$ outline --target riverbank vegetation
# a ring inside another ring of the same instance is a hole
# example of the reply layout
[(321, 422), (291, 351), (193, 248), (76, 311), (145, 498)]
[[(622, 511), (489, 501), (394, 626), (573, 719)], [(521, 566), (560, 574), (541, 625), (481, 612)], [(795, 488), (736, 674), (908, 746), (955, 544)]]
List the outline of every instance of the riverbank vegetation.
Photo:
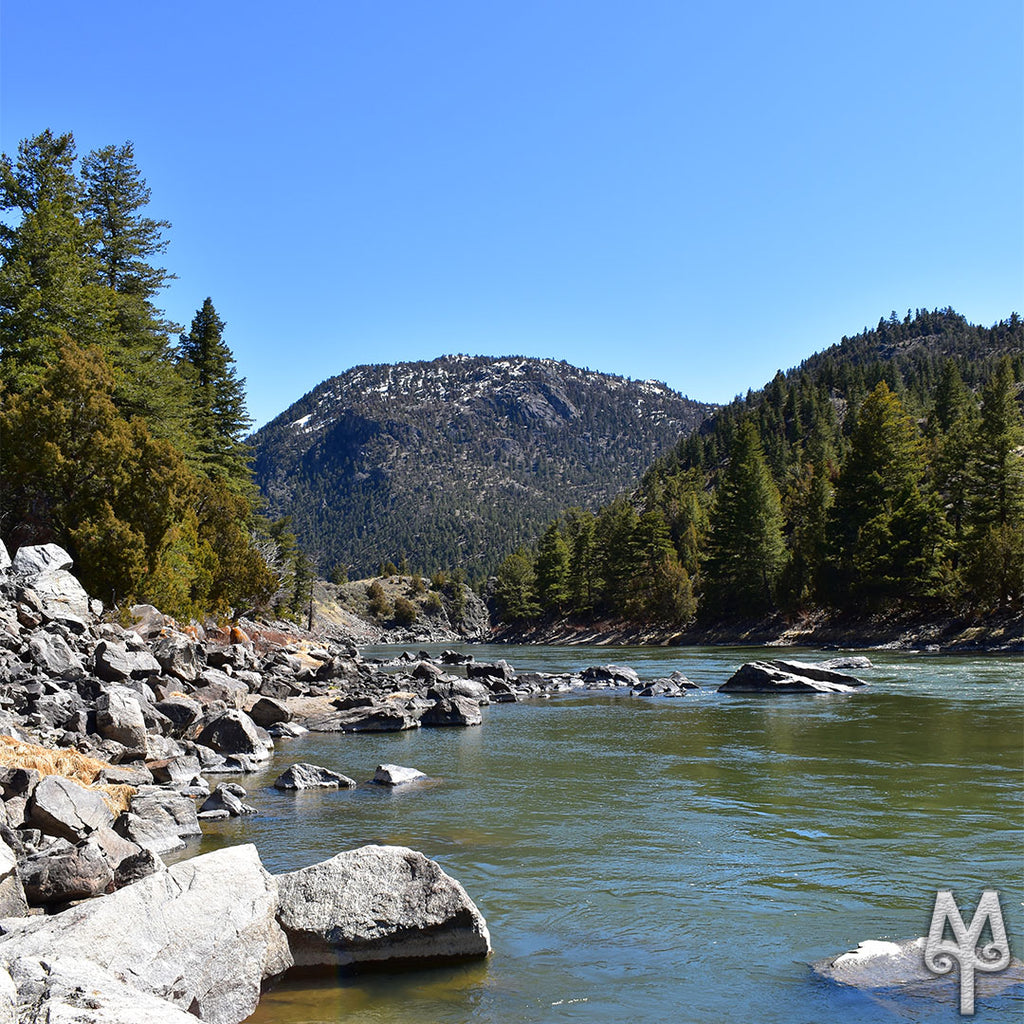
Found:
[(989, 329), (974, 326), (950, 309), (897, 315), (807, 360), (789, 373), (778, 373), (764, 390), (738, 398), (651, 466), (638, 489), (593, 513), (574, 507), (550, 523), (534, 549), (520, 549), (503, 562), (492, 593), (500, 621), (525, 627), (561, 619), (671, 624), (712, 623), (826, 609), (842, 613), (915, 612), (923, 617), (1020, 609), (1024, 592), (1024, 420), (1021, 413), (1021, 381), (1024, 376), (1024, 328), (1017, 314)]
[[(169, 223), (147, 215), (150, 193), (135, 163), (132, 143), (104, 146), (78, 160), (73, 136), (48, 131), (20, 143), (16, 157), (0, 161), (0, 352), (0, 452), (3, 486), (0, 490), (0, 528), (11, 547), (55, 541), (71, 551), (86, 589), (113, 605), (144, 599), (175, 615), (224, 614), (270, 601), (293, 569), (274, 530), (257, 516), (258, 493), (252, 482), (244, 438), (250, 426), (244, 390), (212, 299), (203, 300), (187, 332), (169, 322), (156, 304), (160, 292), (174, 276), (158, 264)], [(290, 591), (278, 597), (288, 606), (295, 595)]]

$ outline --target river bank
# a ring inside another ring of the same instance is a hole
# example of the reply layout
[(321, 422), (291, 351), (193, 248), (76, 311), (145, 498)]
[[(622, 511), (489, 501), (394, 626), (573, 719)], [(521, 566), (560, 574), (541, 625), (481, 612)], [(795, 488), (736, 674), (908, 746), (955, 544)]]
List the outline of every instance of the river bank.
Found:
[(505, 644), (538, 644), (552, 646), (725, 646), (810, 647), (825, 649), (880, 650), (915, 650), (939, 653), (1024, 653), (1024, 613), (1004, 613), (982, 618), (952, 616), (923, 620), (918, 615), (896, 614), (865, 616), (835, 615), (822, 611), (798, 617), (775, 616), (765, 619), (714, 623), (682, 629), (615, 621), (581, 622), (568, 618), (527, 626), (517, 625), (495, 626), (490, 641)]

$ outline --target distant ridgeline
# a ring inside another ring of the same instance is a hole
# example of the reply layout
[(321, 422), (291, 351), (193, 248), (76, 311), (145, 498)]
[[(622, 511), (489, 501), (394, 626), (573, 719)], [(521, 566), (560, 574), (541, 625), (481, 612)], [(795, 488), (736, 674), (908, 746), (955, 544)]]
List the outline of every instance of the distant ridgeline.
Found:
[(595, 510), (620, 491), (637, 485), (643, 467), (703, 421), (714, 407), (690, 400), (654, 381), (640, 382), (580, 369), (563, 362), (517, 357), (446, 356), (433, 361), (356, 367), (321, 384), (250, 438), (255, 476), (272, 515), (289, 515), (296, 537), (322, 571), (368, 577), (386, 560), (423, 572), (459, 568), (473, 581), (490, 574), (508, 553), (535, 536), (546, 521), (572, 503)]
[(718, 411), (651, 465), (638, 488), (593, 513), (572, 507), (551, 521), (535, 547), (514, 552), (501, 566), (493, 599), (500, 618), (513, 623), (570, 616), (681, 625), (694, 620), (725, 621), (826, 607), (867, 613), (900, 609), (925, 613), (1020, 608), (1024, 594), (1024, 425), (1021, 414), (1021, 381), (1024, 376), (1024, 329), (1017, 313), (991, 328), (975, 327), (950, 309), (896, 315), (830, 348)]

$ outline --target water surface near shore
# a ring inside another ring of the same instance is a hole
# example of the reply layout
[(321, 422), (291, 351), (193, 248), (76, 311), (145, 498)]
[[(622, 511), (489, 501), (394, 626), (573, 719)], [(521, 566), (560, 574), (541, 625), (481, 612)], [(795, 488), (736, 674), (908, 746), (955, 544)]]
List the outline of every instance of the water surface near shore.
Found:
[[(622, 1022), (959, 1020), (956, 1006), (844, 993), (813, 979), (805, 964), (870, 939), (912, 937), (926, 932), (937, 888), (953, 888), (967, 917), (984, 888), (998, 888), (1014, 954), (1024, 953), (1021, 784), (1024, 755), (1024, 684), (1020, 659), (870, 652), (876, 668), (860, 673), (872, 683), (864, 693), (818, 697), (729, 697), (713, 691), (746, 659), (778, 655), (817, 660), (828, 654), (740, 649), (472, 648), (477, 661), (505, 658), (520, 670), (567, 671), (609, 662), (632, 664), (645, 679), (679, 669), (706, 688), (676, 700), (632, 698), (624, 692), (580, 694), (484, 709), (483, 727), (371, 735), (312, 735), (279, 743), (274, 765), (243, 780), (260, 815), (210, 826), (201, 848), (255, 841), (269, 871), (288, 871), (369, 841), (409, 845), (436, 859), (463, 884), (487, 918), (496, 952), (488, 962), (452, 968), (285, 985), (265, 996), (252, 1022), (323, 1024), (327, 1022)], [(316, 762), (364, 782), (382, 761), (411, 765), (431, 775), (432, 783), (392, 791), (362, 784), (353, 792), (283, 794), (267, 787), (285, 766), (299, 760)], [(1018, 1019), (1024, 1000), (979, 1000), (976, 1021)]]

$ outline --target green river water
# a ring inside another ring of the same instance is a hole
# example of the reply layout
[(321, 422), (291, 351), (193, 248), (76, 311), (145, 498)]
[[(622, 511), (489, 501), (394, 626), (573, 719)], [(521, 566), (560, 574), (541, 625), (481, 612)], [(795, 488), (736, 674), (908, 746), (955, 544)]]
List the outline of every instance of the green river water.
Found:
[[(313, 735), (280, 741), (273, 766), (243, 780), (260, 815), (208, 826), (202, 849), (253, 841), (271, 872), (289, 871), (365, 843), (402, 844), (425, 852), (461, 881), (488, 921), (495, 952), (487, 962), (452, 968), (285, 984), (265, 995), (252, 1024), (428, 1022), (783, 1022), (952, 1021), (961, 1019), (955, 1004), (856, 993), (815, 980), (806, 964), (871, 939), (904, 939), (926, 933), (937, 889), (953, 889), (968, 921), (983, 888), (998, 889), (1014, 955), (1024, 954), (1024, 817), (1024, 675), (1020, 658), (869, 652), (876, 668), (859, 672), (872, 685), (853, 695), (771, 697), (719, 695), (713, 691), (744, 661), (781, 653), (754, 649), (466, 648), (479, 660), (507, 659), (519, 670), (567, 671), (610, 662), (630, 664), (646, 679), (679, 669), (704, 687), (679, 699), (640, 699), (624, 693), (592, 692), (485, 708), (483, 727), (371, 735)], [(269, 788), (277, 774), (293, 761), (310, 761), (366, 781), (380, 761), (416, 767), (436, 781), (396, 792), (362, 784), (354, 791), (284, 794)], [(977, 1021), (1024, 1019), (1024, 998), (1019, 994), (978, 1000)], [(788, 655), (814, 661), (830, 655), (806, 650)]]

